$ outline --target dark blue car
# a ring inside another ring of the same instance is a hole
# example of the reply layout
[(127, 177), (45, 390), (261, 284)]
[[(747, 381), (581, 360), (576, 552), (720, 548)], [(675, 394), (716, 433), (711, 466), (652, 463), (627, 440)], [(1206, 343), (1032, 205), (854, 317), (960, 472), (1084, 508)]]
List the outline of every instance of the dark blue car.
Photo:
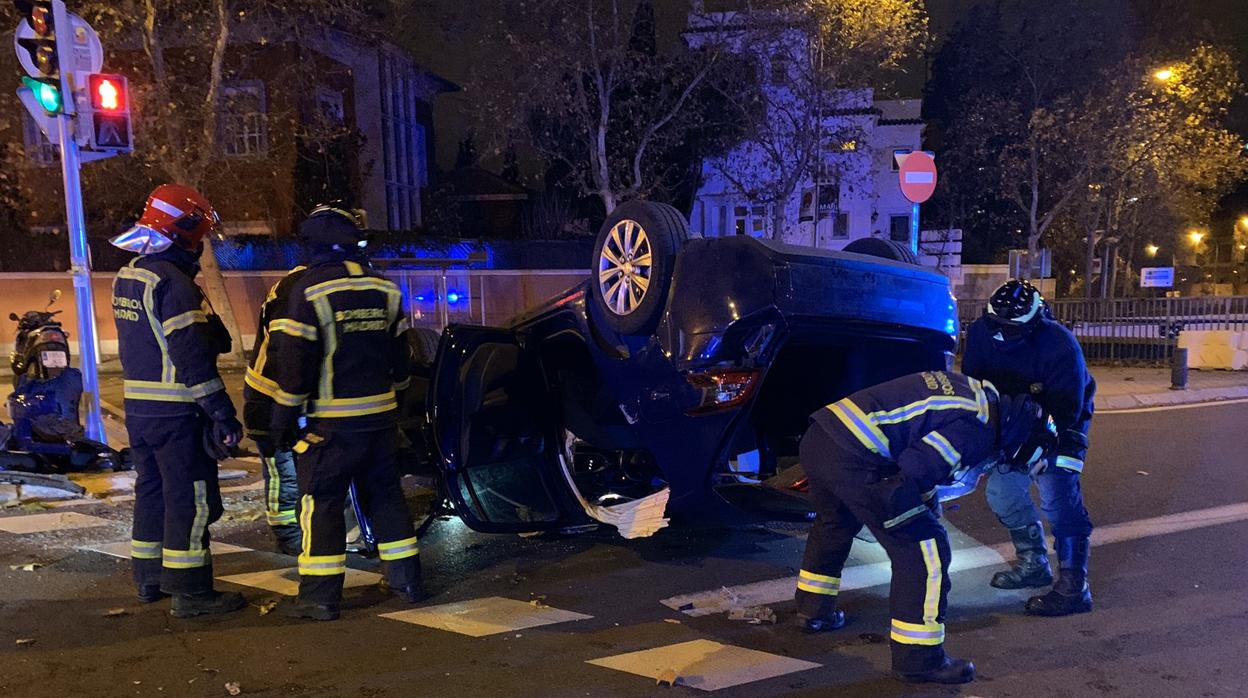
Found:
[(690, 232), (682, 215), (667, 205), (637, 201), (621, 205), (598, 233), (593, 270), (584, 283), (517, 318), (506, 328), (453, 325), (444, 332), (432, 368), (428, 407), (433, 456), (442, 471), (447, 497), (468, 526), (487, 533), (559, 530), (599, 521), (616, 525), (626, 537), (648, 535), (672, 520), (702, 523), (809, 518), (797, 461), (798, 441), (812, 412), (860, 388), (913, 372), (946, 368), (956, 344), (957, 314), (946, 278), (917, 265), (907, 249), (879, 239), (858, 240), (847, 252), (829, 252), (746, 237), (704, 239)]

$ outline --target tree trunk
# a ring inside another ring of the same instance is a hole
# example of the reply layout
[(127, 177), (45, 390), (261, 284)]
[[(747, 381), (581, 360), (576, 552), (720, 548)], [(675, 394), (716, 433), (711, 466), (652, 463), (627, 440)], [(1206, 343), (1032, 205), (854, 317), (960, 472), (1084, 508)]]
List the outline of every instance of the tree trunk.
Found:
[(1084, 296), (1087, 300), (1093, 298), (1093, 280), (1096, 242), (1096, 230), (1100, 220), (1100, 211), (1098, 207), (1092, 223), (1087, 232), (1087, 240), (1085, 260)]

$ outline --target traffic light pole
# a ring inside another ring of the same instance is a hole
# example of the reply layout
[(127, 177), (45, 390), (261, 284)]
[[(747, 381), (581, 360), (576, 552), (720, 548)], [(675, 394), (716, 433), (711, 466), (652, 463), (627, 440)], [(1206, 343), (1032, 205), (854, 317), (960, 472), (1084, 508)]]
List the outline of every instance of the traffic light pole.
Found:
[(87, 438), (107, 444), (107, 437), (104, 429), (100, 402), (98, 337), (96, 333), (90, 259), (82, 201), (79, 148), (74, 138), (73, 117), (61, 113), (56, 118), (60, 140), (61, 158), (66, 210), (67, 231), (70, 243), (71, 265), (78, 320), (79, 361), (83, 378), (85, 413), (85, 430)]

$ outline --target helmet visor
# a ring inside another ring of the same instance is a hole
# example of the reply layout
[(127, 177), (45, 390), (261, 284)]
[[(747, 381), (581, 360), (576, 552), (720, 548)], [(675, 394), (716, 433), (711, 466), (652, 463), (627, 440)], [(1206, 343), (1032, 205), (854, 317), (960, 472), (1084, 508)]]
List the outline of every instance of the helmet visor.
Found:
[(142, 254), (150, 254), (160, 252), (169, 248), (173, 241), (168, 237), (151, 227), (140, 225), (136, 225), (127, 231), (110, 239), (110, 243), (114, 246), (127, 251)]

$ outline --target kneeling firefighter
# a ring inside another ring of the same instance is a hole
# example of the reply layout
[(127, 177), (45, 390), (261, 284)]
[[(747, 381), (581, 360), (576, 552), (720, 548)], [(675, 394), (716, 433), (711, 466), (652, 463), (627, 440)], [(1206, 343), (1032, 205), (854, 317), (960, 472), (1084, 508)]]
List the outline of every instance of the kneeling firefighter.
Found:
[[(386, 569), (391, 589), (413, 603), (423, 598), (416, 533), (401, 490), (398, 468), (397, 394), (408, 387), (408, 348), (402, 334), (408, 325), (399, 287), (371, 269), (363, 252), (367, 242), (363, 213), (328, 206), (316, 208), (298, 230), (301, 240), (311, 254), (307, 270), (291, 285), (287, 305), (269, 321), (268, 362), (273, 378), (266, 386), (274, 400), (269, 432), (275, 449), (295, 452), (299, 499), (296, 510), (302, 536), (298, 565), (301, 579), (298, 596), (278, 608), (284, 615), (322, 620), (337, 619), (346, 569), (344, 505), (352, 480), (378, 542), (378, 553)], [(306, 410), (306, 428), (299, 427)]]
[(140, 254), (117, 273), (112, 300), (124, 378), (124, 406), (137, 478), (131, 553), (133, 572), (142, 602), (153, 602), (171, 593), (174, 617), (222, 613), (242, 608), (246, 603), (239, 593), (214, 591), (208, 527), (223, 514), (216, 465), (241, 438), (241, 427), (216, 365), (217, 356), (230, 350), (230, 336), (195, 282), (205, 237), (220, 223), (216, 212), (204, 196), (185, 186), (166, 184), (154, 189), (135, 227), (111, 240), (116, 247)]
[(833, 630), (845, 624), (845, 615), (837, 609), (840, 576), (855, 536), (865, 524), (889, 554), (893, 577), (890, 596), (892, 665), (897, 677), (907, 682), (964, 683), (975, 679), (972, 662), (948, 657), (943, 648), (950, 548), (946, 532), (939, 519), (942, 484), (949, 487), (948, 499), (971, 490), (984, 470), (993, 466), (1025, 470), (1040, 461), (1056, 441), (1050, 420), (1030, 398), (999, 396), (993, 385), (953, 373), (926, 372), (906, 376), (859, 391), (817, 412), (801, 442), (800, 458), (809, 480), (817, 516), (809, 537), (796, 592), (799, 625), (811, 632)]

